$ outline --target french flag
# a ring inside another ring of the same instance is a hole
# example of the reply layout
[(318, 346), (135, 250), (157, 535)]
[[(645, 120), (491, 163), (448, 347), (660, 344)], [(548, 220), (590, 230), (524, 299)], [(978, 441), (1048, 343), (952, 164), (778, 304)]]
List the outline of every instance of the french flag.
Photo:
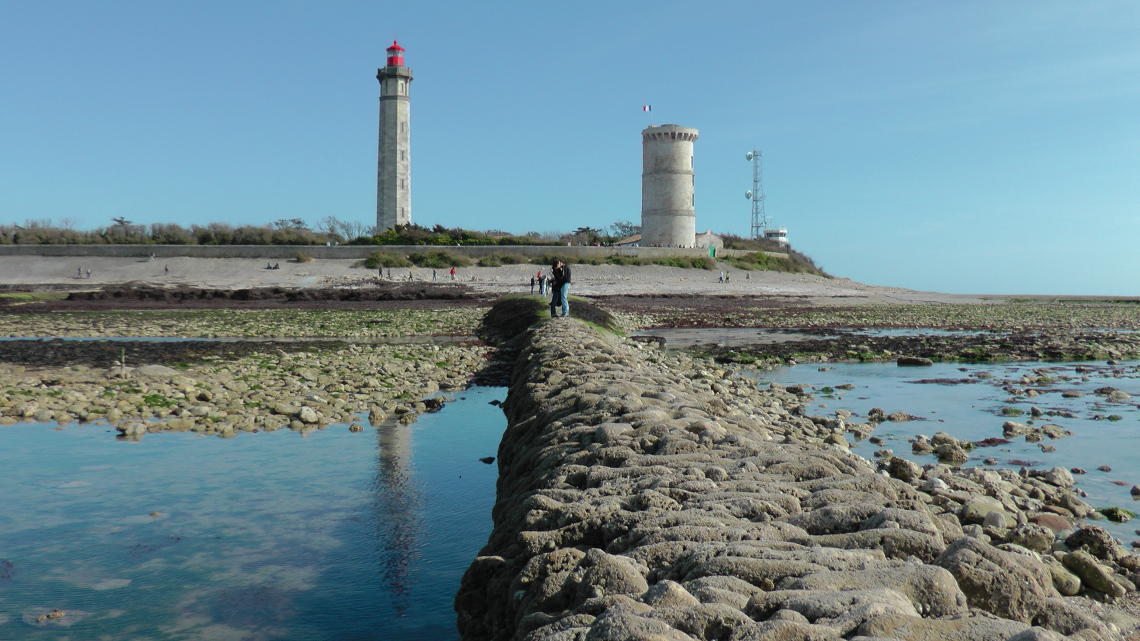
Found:
[(643, 112), (650, 112), (653, 110), (652, 109), (651, 105), (643, 105), (642, 110), (643, 108)]

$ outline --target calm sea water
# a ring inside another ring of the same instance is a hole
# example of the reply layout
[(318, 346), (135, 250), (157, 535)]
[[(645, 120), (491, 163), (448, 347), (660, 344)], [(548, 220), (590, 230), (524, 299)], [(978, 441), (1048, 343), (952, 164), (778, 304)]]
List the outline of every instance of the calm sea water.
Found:
[[(1074, 432), (1074, 436), (1040, 443), (1056, 447), (1056, 452), (1043, 452), (1039, 445), (1015, 436), (1010, 444), (975, 449), (967, 466), (980, 466), (985, 458), (998, 458), (998, 467), (1018, 469), (1024, 465), (1047, 469), (1056, 466), (1085, 468), (1087, 475), (1074, 475), (1078, 487), (1089, 494), (1085, 500), (1095, 507), (1119, 506), (1140, 513), (1140, 503), (1131, 497), (1129, 489), (1140, 481), (1140, 373), (1136, 360), (1110, 368), (1103, 363), (1024, 363), (976, 366), (938, 363), (931, 367), (900, 367), (892, 363), (844, 364), (803, 364), (762, 373), (760, 379), (786, 385), (801, 384), (815, 387), (812, 415), (832, 415), (836, 409), (847, 409), (865, 417), (872, 407), (880, 407), (888, 413), (903, 411), (924, 420), (897, 423), (883, 422), (872, 434), (885, 440), (884, 446), (847, 437), (855, 452), (871, 460), (875, 451), (888, 447), (894, 454), (922, 464), (937, 462), (933, 455), (915, 456), (907, 438), (942, 431), (961, 439), (975, 441), (1002, 436), (1002, 424), (1008, 420), (1027, 423), (1033, 405), (1046, 412), (1067, 412), (1077, 417), (1045, 416), (1034, 420), (1037, 426), (1051, 422)], [(1097, 522), (1126, 543), (1139, 538), (1135, 533), (1140, 519), (1117, 525), (1104, 520)], [(1022, 377), (1043, 369), (1052, 371), (1049, 377), (1070, 376), (1072, 380), (1043, 385), (1021, 383)], [(1111, 403), (1093, 393), (1096, 388), (1114, 387), (1134, 396), (1125, 403)], [(1008, 402), (1012, 395), (1003, 388), (1008, 385), (1039, 390), (1039, 396)], [(1065, 389), (1085, 392), (1082, 398), (1061, 398)], [(969, 375), (982, 371), (995, 377), (982, 381)], [(1002, 410), (1008, 408), (1025, 412), (1020, 416), (1004, 416)], [(1096, 467), (1110, 465), (1112, 472), (1096, 471)], [(856, 386), (846, 391), (837, 389), (842, 383)], [(1095, 371), (1077, 373), (1077, 365)], [(822, 393), (824, 386), (833, 388), (833, 394)], [(951, 384), (966, 378), (977, 382)], [(1106, 420), (1111, 415), (1121, 420)]]
[[(304, 437), (287, 430), (222, 439), (185, 433), (150, 434), (137, 443), (117, 441), (106, 426), (70, 426), (59, 432), (44, 424), (0, 427), (0, 639), (207, 639), (212, 640), (327, 639), (455, 639), (452, 599), (463, 573), (490, 533), (497, 467), (477, 460), (495, 454), (506, 421), (500, 409), (488, 403), (506, 396), (503, 388), (475, 388), (458, 395), (464, 398), (408, 427), (383, 427), (354, 434), (340, 424)], [(57, 623), (34, 623), (35, 617), (57, 607), (69, 613)]]

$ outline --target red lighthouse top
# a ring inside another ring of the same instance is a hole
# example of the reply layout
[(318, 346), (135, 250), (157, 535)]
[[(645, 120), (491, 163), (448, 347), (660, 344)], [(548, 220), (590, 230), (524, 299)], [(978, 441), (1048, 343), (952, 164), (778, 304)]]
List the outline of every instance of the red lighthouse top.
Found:
[(387, 66), (404, 66), (404, 61), (403, 54), (405, 50), (403, 47), (399, 46), (396, 40), (394, 40), (392, 45), (386, 49), (387, 53)]

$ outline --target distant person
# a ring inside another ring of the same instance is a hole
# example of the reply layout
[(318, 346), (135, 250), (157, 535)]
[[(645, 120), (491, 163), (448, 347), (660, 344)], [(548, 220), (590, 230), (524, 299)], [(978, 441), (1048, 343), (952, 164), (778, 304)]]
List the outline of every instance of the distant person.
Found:
[(384, 278), (384, 269), (382, 265), (378, 267), (378, 279), (383, 280)]
[(539, 291), (541, 295), (545, 297), (546, 293), (547, 277), (539, 270), (538, 277)]
[(387, 274), (389, 280), (392, 280), (391, 268), (389, 266)]
[(270, 269), (271, 270), (273, 268), (272, 263), (268, 262), (267, 261), (266, 269)]
[(532, 276), (530, 279), (530, 293), (533, 295), (536, 282), (536, 278)]
[(551, 313), (551, 317), (559, 316), (556, 312), (558, 306), (561, 306), (561, 314), (564, 318), (569, 315), (569, 309), (568, 298), (571, 280), (571, 268), (560, 260), (555, 259), (552, 264), (552, 296), (550, 305)]
[(82, 268), (80, 267), (78, 268), (77, 269), (77, 278), (81, 278), (80, 279), (83, 277)]
[(408, 278), (408, 280), (409, 282), (413, 280), (413, 273), (411, 269), (409, 269)]
[(275, 262), (274, 265), (273, 269), (277, 270), (278, 269), (280, 268), (279, 263), (280, 262)]
[(719, 273), (719, 277), (718, 282), (723, 283), (725, 275), (724, 271), (720, 271)]
[(730, 272), (725, 271), (725, 283), (729, 283), (730, 281)]
[(165, 275), (169, 275), (169, 269), (168, 265), (165, 265), (164, 268), (164, 273)]
[(438, 270), (434, 269), (432, 271), (432, 280), (435, 281), (437, 280), (437, 271)]
[(450, 270), (450, 276), (452, 281), (456, 281), (456, 271), (454, 267), (453, 266)]
[(91, 269), (89, 268), (87, 268), (86, 273), (86, 278), (90, 279), (91, 275)]
[(750, 280), (750, 275), (747, 271), (746, 274), (746, 280)]

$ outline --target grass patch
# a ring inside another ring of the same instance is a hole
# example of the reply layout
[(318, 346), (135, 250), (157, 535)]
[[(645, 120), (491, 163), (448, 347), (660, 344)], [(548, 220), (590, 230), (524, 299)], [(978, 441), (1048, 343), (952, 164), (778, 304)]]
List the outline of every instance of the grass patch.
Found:
[(408, 267), (413, 264), (403, 255), (395, 252), (385, 251), (371, 251), (364, 261), (364, 266), (371, 269), (376, 269), (382, 267)]
[(164, 396), (160, 394), (148, 394), (143, 397), (143, 403), (148, 407), (168, 407), (175, 404), (174, 402), (169, 400)]
[(435, 250), (424, 252), (418, 252), (410, 254), (407, 258), (418, 267), (439, 268), (462, 267), (470, 266), (472, 263), (470, 259), (465, 256), (451, 252), (442, 250)]
[(728, 256), (723, 259), (738, 269), (748, 271), (768, 271), (806, 273), (829, 277), (827, 274), (814, 265), (807, 257), (792, 251), (786, 256), (775, 256), (762, 252), (751, 252), (737, 256)]
[(0, 305), (9, 304), (24, 304), (52, 300), (62, 300), (68, 297), (68, 292), (6, 292), (0, 294)]

